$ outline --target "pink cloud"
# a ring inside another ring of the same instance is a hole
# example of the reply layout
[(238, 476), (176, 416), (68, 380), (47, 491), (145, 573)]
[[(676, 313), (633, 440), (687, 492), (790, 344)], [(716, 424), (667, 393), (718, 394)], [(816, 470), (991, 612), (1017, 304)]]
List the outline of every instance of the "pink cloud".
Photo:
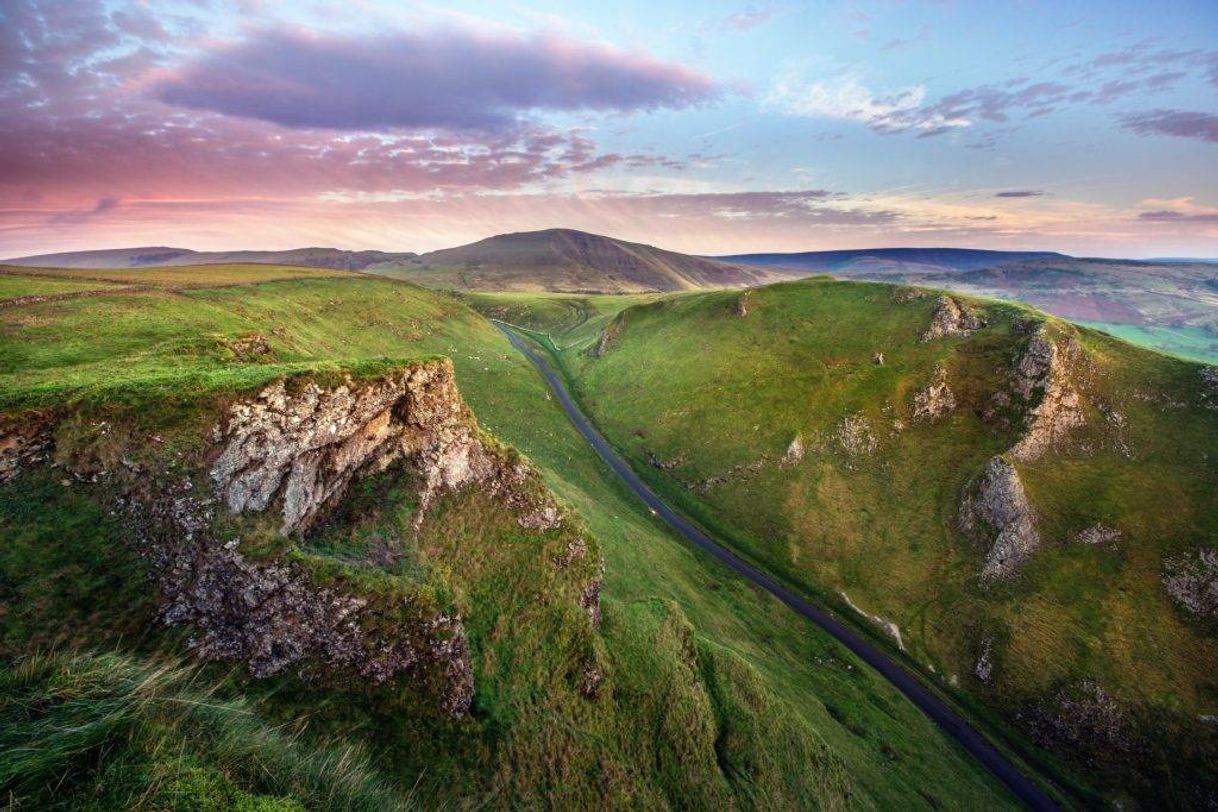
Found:
[(719, 92), (713, 80), (678, 65), (601, 44), (571, 40), (548, 34), (482, 34), (455, 28), (422, 33), (400, 32), (364, 37), (325, 35), (314, 32), (263, 30), (238, 43), (210, 51), (156, 82), (155, 95), (168, 104), (272, 122), (289, 127), (349, 130), (406, 129), (504, 130), (532, 111), (631, 111), (686, 107), (711, 101)]

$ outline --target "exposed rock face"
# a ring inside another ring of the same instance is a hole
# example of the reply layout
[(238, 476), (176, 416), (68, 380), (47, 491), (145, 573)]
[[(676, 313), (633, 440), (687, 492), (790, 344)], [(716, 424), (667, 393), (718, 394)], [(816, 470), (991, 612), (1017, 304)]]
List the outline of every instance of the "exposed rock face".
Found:
[(620, 333), (623, 325), (619, 316), (610, 321), (602, 331), (591, 353), (595, 357), (601, 357), (606, 354)]
[(236, 360), (244, 362), (256, 361), (271, 355), (272, 349), (265, 336), (256, 332), (242, 335), (228, 342), (227, 345), (233, 354)]
[[(285, 559), (251, 560), (238, 551), (239, 538), (222, 543), (212, 534), (213, 500), (195, 498), (190, 478), (171, 479), (153, 491), (134, 494), (126, 504), (135, 520), (138, 547), (162, 593), (162, 616), (167, 624), (189, 624), (196, 632), (189, 645), (204, 659), (244, 662), (255, 677), (267, 677), (294, 667), (305, 673), (355, 674), (374, 686), (405, 672), (431, 674), (438, 690), (440, 708), (454, 716), (465, 715), (471, 703), (473, 687), (467, 638), (461, 619), (438, 612), (406, 609), (385, 598), (371, 598), (352, 594), (337, 585), (324, 585), (297, 563)], [(389, 631), (369, 632), (364, 621), (366, 615), (400, 617)]]
[(1079, 393), (1071, 381), (1066, 366), (1065, 354), (1048, 336), (1043, 324), (1032, 335), (1012, 374), (1011, 386), (1014, 393), (1029, 403), (1039, 400), (1027, 413), (1025, 433), (1010, 451), (1018, 461), (1032, 461), (1063, 441), (1071, 429), (1085, 422)]
[(1074, 538), (1075, 542), (1086, 545), (1104, 545), (1119, 540), (1122, 534), (1119, 529), (1108, 527), (1100, 522), (1079, 532)]
[(1178, 605), (1188, 612), (1199, 617), (1218, 618), (1218, 550), (1200, 549), (1194, 551), (1173, 556), (1165, 561), (1162, 579), (1167, 592)]
[[(341, 497), (354, 478), (379, 472), (400, 458), (409, 458), (423, 478), (422, 506), (424, 510), (438, 491), (474, 481), (487, 481), (494, 493), (511, 496), (529, 474), (524, 465), (511, 466), (487, 449), (477, 435), (475, 425), (456, 388), (450, 361), (424, 363), (382, 380), (357, 384), (348, 382), (327, 390), (309, 381), (299, 393), (289, 394), (283, 381), (267, 387), (255, 398), (233, 404), (225, 421), (213, 433), (222, 448), (210, 471), (218, 494), (233, 513), (264, 511), (276, 503), (282, 518), (282, 534), (306, 529), (323, 509)], [(556, 505), (543, 505), (541, 515), (528, 518), (526, 526), (538, 528), (558, 519)]]
[(1035, 524), (1034, 515), (1017, 471), (1012, 464), (997, 456), (991, 459), (980, 477), (972, 486), (962, 505), (959, 518), (961, 529), (973, 539), (990, 545), (982, 571), (982, 579), (1000, 579), (1012, 576), (1022, 563), (1039, 545), (1040, 540)]
[(54, 448), (53, 425), (49, 418), (42, 415), (24, 415), (19, 418), (0, 416), (0, 483), (11, 481), (22, 471), (47, 459)]
[(1202, 368), (1200, 374), (1202, 385), (1202, 401), (1207, 408), (1218, 410), (1218, 367), (1208, 366)]
[(804, 457), (806, 452), (806, 447), (802, 435), (797, 433), (789, 445), (782, 459), (780, 464), (786, 466), (794, 465), (801, 461)]
[(915, 394), (913, 416), (915, 420), (935, 420), (951, 412), (956, 406), (955, 397), (949, 386), (947, 379), (947, 373), (945, 367), (939, 367), (936, 371), (935, 376), (926, 388)]
[(982, 317), (969, 311), (952, 297), (944, 295), (937, 300), (931, 323), (921, 335), (920, 340), (926, 342), (945, 337), (959, 335), (966, 335), (985, 326), (986, 322)]
[[(457, 390), (450, 361), (413, 363), (375, 380), (346, 379), (330, 386), (314, 380), (275, 383), (228, 406), (197, 456), (127, 463), (101, 474), (128, 519), (134, 545), (160, 590), (164, 622), (191, 626), (193, 651), (204, 658), (242, 662), (259, 678), (294, 669), (308, 676), (377, 684), (406, 673), (429, 687), (441, 708), (456, 717), (468, 711), (473, 691), (469, 646), (461, 618), (435, 598), (394, 585), (379, 593), (349, 584), (342, 575), (286, 554), (291, 544), (255, 555), (241, 550), (242, 522), (224, 514), (271, 512), (282, 535), (301, 533), (344, 497), (353, 482), (396, 463), (412, 468), (420, 484), (418, 522), (439, 493), (473, 483), (511, 512), (522, 527), (538, 531), (561, 527), (568, 517), (528, 463), (482, 434)], [(0, 446), (6, 466), (14, 470), (48, 455), (54, 426), (33, 418), (0, 425)], [(603, 565), (588, 566), (589, 540), (573, 533), (558, 568), (580, 566), (571, 597), (595, 625), (599, 620)], [(73, 475), (96, 464), (84, 447), (66, 464)]]
[(866, 418), (861, 414), (851, 414), (844, 418), (835, 432), (835, 437), (842, 449), (848, 456), (855, 457), (869, 455), (875, 452), (878, 447), (878, 442)]
[(917, 288), (899, 287), (894, 290), (892, 298), (896, 303), (904, 303), (922, 299), (927, 297), (927, 291)]
[(1137, 747), (1128, 714), (1116, 700), (1098, 682), (1089, 679), (1063, 688), (1052, 698), (1033, 711), (1027, 719), (1035, 739), (1046, 745), (1066, 746), (1074, 749), (1078, 755), (1093, 763), (1098, 760), (1108, 761), (1114, 753), (1131, 751)]
[(984, 642), (980, 653), (975, 664), (974, 673), (977, 679), (984, 683), (989, 683), (993, 675), (994, 664), (993, 657), (993, 642), (992, 638), (986, 638)]

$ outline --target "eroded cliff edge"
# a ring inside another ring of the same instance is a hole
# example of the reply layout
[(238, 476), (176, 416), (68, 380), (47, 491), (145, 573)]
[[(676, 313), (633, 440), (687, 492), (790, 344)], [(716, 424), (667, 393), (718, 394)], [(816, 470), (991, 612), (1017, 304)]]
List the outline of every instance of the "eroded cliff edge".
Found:
[(528, 461), (482, 432), (459, 393), (451, 363), (445, 358), (395, 365), (370, 376), (349, 373), (301, 374), (275, 380), (247, 393), (221, 396), (160, 425), (106, 408), (99, 412), (72, 409), (0, 417), (0, 475), (8, 480), (35, 466), (52, 464), (64, 470), (64, 485), (89, 488), (114, 505), (159, 591), (162, 620), (190, 629), (189, 647), (201, 658), (241, 662), (258, 678), (291, 670), (311, 679), (378, 685), (403, 675), (416, 682), (451, 716), (465, 715), (474, 696), (470, 648), (459, 602), (447, 586), (394, 576), (372, 561), (357, 564), (367, 572), (350, 578), (348, 561), (341, 566), (309, 554), (301, 544), (322, 524), (334, 535), (335, 516), (357, 483), (387, 476), (413, 494), (410, 526), (418, 530), (444, 494), (475, 487), (524, 532), (537, 535), (536, 554), (552, 574), (547, 585), (594, 624), (599, 620), (600, 558), (594, 541), (554, 498)]

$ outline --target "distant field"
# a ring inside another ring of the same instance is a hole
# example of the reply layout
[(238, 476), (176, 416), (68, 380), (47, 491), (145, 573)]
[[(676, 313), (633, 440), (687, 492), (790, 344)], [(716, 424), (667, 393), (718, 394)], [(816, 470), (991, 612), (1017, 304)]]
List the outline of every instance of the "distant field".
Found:
[(1188, 358), (1211, 363), (1218, 363), (1218, 334), (1200, 328), (1190, 327), (1163, 327), (1141, 326), (1104, 322), (1080, 320), (1078, 323), (1095, 328), (1124, 339), (1132, 343)]
[[(326, 269), (258, 264), (220, 264), (210, 265), (139, 268), (134, 269), (60, 268), (21, 268), (21, 279), (63, 280), (64, 284), (76, 284), (100, 282), (165, 287), (247, 284), (279, 280), (310, 279), (343, 276), (350, 277), (352, 272)], [(97, 288), (94, 284), (76, 288), (81, 289)]]
[(30, 296), (53, 295), (82, 292), (110, 287), (110, 283), (90, 281), (53, 278), (40, 276), (12, 275), (3, 272), (0, 276), (0, 301)]

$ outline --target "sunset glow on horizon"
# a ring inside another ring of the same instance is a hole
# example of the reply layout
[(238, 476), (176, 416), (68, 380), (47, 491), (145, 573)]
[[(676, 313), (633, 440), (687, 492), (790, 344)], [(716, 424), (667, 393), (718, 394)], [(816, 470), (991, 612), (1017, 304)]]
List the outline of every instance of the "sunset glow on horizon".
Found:
[(926, 2), (726, 3), (428, 3), (66, 2), (0, 1), (0, 257), (150, 244), (208, 250), (295, 248), (310, 245), (421, 252), (513, 231), (566, 227), (705, 254), (892, 246), (940, 246), (1052, 250), (1100, 256), (1218, 256), (1218, 7), (1213, 2), (947, 3)]

